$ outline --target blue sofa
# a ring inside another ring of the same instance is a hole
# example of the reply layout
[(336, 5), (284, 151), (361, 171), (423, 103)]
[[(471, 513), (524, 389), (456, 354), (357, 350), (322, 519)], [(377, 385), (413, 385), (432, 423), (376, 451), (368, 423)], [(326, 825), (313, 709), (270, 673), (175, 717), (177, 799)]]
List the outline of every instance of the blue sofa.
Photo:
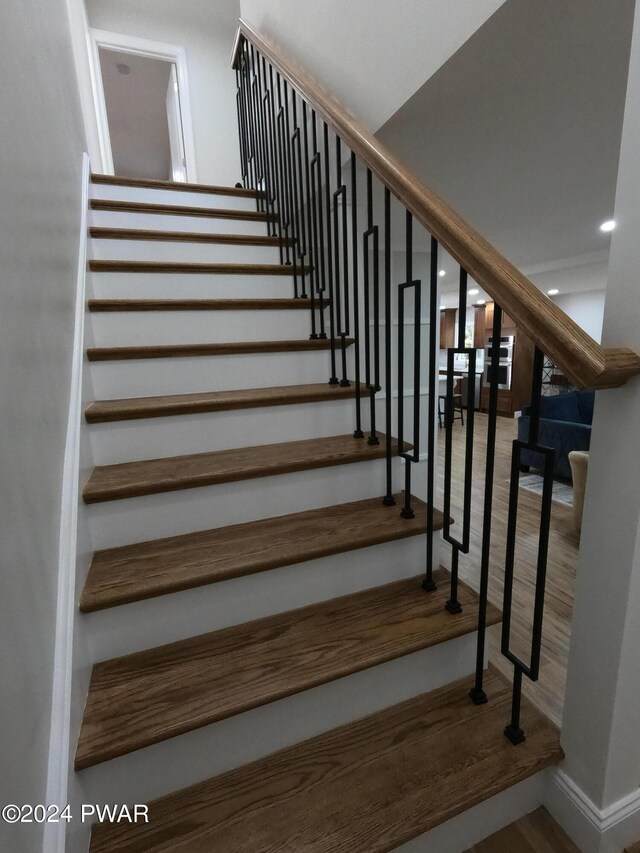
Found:
[[(571, 470), (568, 458), (569, 452), (573, 450), (589, 450), (591, 433), (594, 402), (594, 391), (575, 391), (559, 395), (541, 398), (539, 445), (552, 447), (556, 450), (554, 474), (558, 477), (571, 479)], [(523, 441), (528, 441), (530, 407), (526, 407), (523, 411), (518, 423), (518, 438)], [(526, 467), (541, 467), (543, 463), (540, 455), (524, 449), (521, 454), (521, 466)]]

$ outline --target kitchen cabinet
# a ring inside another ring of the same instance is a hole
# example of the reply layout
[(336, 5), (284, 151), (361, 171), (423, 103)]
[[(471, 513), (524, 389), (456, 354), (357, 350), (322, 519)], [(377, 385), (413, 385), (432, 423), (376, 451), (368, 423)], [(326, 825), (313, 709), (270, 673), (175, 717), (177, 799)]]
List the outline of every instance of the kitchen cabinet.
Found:
[(455, 330), (457, 309), (454, 308), (440, 309), (440, 349), (448, 349), (456, 346), (455, 335)]

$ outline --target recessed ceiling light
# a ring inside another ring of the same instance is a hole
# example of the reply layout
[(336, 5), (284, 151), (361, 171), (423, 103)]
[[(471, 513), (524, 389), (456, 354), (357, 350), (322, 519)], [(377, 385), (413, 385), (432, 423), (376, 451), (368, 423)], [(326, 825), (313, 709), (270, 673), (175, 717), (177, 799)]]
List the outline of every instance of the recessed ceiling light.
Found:
[(603, 232), (607, 233), (613, 231), (616, 226), (615, 220), (607, 220), (601, 224), (600, 229)]
[(547, 292), (549, 296), (554, 296), (560, 293), (558, 289), (551, 289), (547, 291)]
[(482, 305), (486, 304), (486, 300), (482, 299), (480, 300), (478, 300), (476, 304), (481, 305)]
[(131, 70), (129, 65), (128, 65), (124, 63), (117, 63), (116, 67), (120, 74), (125, 75), (129, 75)]
[(439, 275), (440, 277), (444, 277), (446, 275), (446, 271), (443, 269), (439, 271)]
[(468, 291), (468, 294), (472, 296), (476, 295), (480, 292), (479, 291), (478, 289), (472, 289)]

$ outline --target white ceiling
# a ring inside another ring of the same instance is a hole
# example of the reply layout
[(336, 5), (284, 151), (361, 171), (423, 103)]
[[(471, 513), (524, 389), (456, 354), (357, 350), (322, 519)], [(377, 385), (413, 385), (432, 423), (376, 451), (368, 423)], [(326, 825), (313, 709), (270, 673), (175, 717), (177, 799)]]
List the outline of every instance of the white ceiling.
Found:
[[(553, 268), (560, 258), (606, 257), (610, 238), (599, 231), (599, 224), (613, 213), (634, 0), (508, 0), (470, 40), (381, 128), (377, 135), (414, 171), (520, 268)], [(456, 288), (454, 262), (444, 259), (446, 291)], [(428, 248), (416, 235), (419, 247)]]
[[(99, 48), (100, 59), (115, 172), (119, 175), (155, 179), (171, 179), (171, 162), (166, 105), (166, 99), (171, 63), (167, 61)], [(117, 67), (120, 63), (129, 67), (130, 74), (121, 74)]]

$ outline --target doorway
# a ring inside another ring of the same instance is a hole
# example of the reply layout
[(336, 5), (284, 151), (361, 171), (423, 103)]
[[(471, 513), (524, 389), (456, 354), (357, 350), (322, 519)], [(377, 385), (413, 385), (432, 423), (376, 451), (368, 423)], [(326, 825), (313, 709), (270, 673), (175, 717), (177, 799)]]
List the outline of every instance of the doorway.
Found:
[(104, 172), (126, 177), (196, 183), (195, 159), (185, 51), (181, 47), (98, 30), (91, 30), (93, 84)]

